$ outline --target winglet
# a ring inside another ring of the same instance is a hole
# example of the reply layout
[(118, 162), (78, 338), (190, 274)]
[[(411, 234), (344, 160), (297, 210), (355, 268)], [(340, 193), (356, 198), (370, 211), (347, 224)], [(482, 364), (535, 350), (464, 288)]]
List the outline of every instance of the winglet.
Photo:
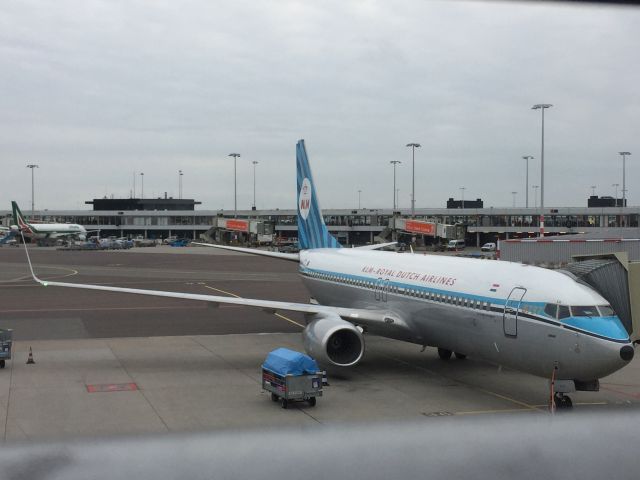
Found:
[(31, 274), (34, 280), (44, 286), (48, 285), (46, 281), (43, 281), (38, 278), (35, 274), (32, 265), (28, 251), (25, 240), (22, 230), (20, 230), (20, 233), (24, 247), (27, 259)]

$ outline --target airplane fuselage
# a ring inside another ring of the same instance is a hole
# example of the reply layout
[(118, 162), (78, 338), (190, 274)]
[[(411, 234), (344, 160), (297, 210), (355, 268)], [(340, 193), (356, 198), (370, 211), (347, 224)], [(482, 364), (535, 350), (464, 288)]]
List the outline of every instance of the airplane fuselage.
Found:
[(595, 306), (605, 306), (609, 303), (593, 289), (560, 272), (516, 263), (444, 256), (359, 251), (354, 249), (319, 249), (300, 252), (300, 271), (303, 281), (314, 299), (324, 305), (389, 311), (389, 323), (366, 327), (372, 333), (422, 345), (436, 346), (544, 377), (550, 378), (556, 366), (558, 378), (592, 382), (627, 365), (621, 354), (621, 347), (632, 347), (628, 333), (614, 314), (593, 317), (550, 315), (548, 311), (563, 307), (593, 307), (595, 312), (604, 312)]
[[(19, 226), (25, 236), (33, 239), (56, 238), (66, 236), (71, 236), (76, 235), (82, 238), (86, 237), (87, 231), (83, 226), (76, 224), (46, 223), (39, 224), (35, 223), (28, 223), (24, 222)], [(14, 226), (16, 230), (19, 227)]]

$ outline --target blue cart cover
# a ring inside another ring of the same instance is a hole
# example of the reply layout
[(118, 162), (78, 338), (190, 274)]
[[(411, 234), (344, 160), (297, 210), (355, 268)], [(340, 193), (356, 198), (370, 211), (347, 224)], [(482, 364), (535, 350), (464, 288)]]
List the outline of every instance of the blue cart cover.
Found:
[(263, 368), (274, 372), (280, 375), (285, 375), (290, 374), (294, 375), (313, 374), (319, 371), (318, 365), (314, 359), (305, 354), (284, 348), (279, 348), (269, 353), (262, 367)]

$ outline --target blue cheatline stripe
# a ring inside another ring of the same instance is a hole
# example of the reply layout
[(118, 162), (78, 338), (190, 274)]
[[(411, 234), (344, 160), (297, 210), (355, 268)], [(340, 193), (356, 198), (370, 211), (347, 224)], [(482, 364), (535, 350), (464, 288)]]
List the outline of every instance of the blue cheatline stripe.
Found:
[[(567, 328), (585, 333), (606, 340), (612, 340), (618, 342), (629, 342), (629, 336), (618, 317), (596, 317), (595, 319), (586, 317), (571, 317), (560, 320), (551, 319), (545, 315), (531, 312), (535, 310), (542, 311), (547, 303), (520, 301), (520, 315), (533, 320)], [(404, 293), (408, 290), (456, 297), (472, 301), (488, 302), (492, 307), (504, 308), (507, 299), (497, 298), (434, 288), (418, 286), (401, 282), (389, 280), (389, 285), (399, 289)], [(349, 280), (369, 282), (375, 284), (378, 278), (308, 268), (300, 264), (300, 272), (306, 275), (312, 273), (333, 276)], [(396, 292), (386, 292), (392, 295)], [(509, 303), (514, 301), (510, 298)], [(423, 300), (433, 301), (428, 299)]]

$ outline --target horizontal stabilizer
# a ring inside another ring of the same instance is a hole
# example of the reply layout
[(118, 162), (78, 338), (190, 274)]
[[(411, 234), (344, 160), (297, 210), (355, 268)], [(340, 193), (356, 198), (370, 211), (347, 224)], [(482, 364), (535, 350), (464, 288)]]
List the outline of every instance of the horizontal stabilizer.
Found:
[(235, 247), (213, 244), (196, 242), (192, 242), (192, 245), (196, 245), (210, 247), (244, 253), (264, 256), (298, 262), (299, 260), (299, 254), (295, 253), (286, 253), (269, 251), (252, 248)]
[(397, 242), (393, 241), (395, 242), (390, 242), (378, 244), (368, 245), (363, 246), (355, 247), (356, 249), (365, 250), (376, 250), (381, 249), (387, 247), (393, 246), (397, 244)]

